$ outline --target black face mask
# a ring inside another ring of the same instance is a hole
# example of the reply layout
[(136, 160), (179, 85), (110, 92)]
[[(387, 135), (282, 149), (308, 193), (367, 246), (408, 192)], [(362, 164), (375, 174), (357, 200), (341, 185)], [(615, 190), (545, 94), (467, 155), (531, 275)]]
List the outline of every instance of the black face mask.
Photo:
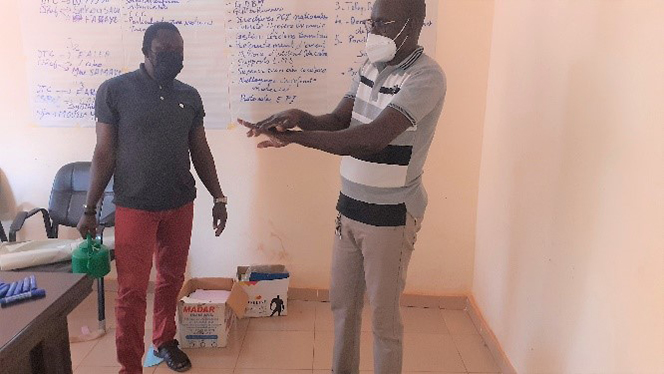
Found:
[(173, 81), (183, 68), (183, 64), (184, 56), (179, 52), (173, 51), (157, 52), (156, 55), (156, 63), (153, 61), (154, 73), (154, 78), (161, 83), (167, 83)]

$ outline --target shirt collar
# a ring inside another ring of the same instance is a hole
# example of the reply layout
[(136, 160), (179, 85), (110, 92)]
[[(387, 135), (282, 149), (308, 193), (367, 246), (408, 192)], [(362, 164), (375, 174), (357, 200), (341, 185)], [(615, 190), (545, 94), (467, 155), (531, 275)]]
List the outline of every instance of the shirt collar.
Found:
[(416, 63), (417, 61), (420, 57), (421, 57), (424, 52), (424, 47), (420, 46), (419, 45), (415, 51), (414, 51), (397, 66), (401, 69), (406, 70)]

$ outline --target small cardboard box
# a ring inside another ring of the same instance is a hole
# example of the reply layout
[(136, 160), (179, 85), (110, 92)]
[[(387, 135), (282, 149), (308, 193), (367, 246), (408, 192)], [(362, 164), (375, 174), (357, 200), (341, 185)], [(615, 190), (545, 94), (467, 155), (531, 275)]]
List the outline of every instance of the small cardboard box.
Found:
[[(226, 347), (228, 343), (228, 335), (236, 316), (243, 317), (248, 299), (247, 295), (233, 279), (225, 278), (193, 278), (185, 282), (178, 296), (179, 300), (177, 311), (177, 323), (180, 346), (186, 348), (201, 348), (208, 347), (217, 348)], [(225, 290), (230, 292), (227, 301), (220, 303), (210, 303), (190, 298), (190, 294), (198, 289), (207, 290)]]
[[(239, 266), (237, 270), (237, 275), (238, 283), (247, 295), (248, 299), (244, 316), (247, 317), (261, 317), (284, 316), (288, 314), (287, 299), (287, 295), (290, 276), (283, 279), (249, 281), (239, 281), (245, 273), (249, 270), (249, 266)], [(261, 272), (270, 273), (289, 273), (284, 265), (264, 265), (260, 266)]]

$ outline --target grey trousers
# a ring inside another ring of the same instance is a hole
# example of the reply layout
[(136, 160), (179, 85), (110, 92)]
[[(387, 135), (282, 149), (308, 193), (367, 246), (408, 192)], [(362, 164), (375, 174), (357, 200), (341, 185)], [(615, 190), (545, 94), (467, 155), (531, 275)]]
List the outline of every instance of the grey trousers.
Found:
[(359, 374), (361, 319), (365, 292), (367, 293), (372, 312), (372, 328), (374, 339), (374, 374), (398, 374), (402, 373), (403, 351), (403, 326), (400, 313), (400, 297), (405, 287), (406, 275), (422, 219), (417, 219), (408, 214), (406, 226), (393, 227), (377, 227), (361, 223), (340, 215), (337, 222), (338, 230), (334, 243), (331, 276), (330, 297), (334, 321), (335, 337), (332, 370), (335, 374)]

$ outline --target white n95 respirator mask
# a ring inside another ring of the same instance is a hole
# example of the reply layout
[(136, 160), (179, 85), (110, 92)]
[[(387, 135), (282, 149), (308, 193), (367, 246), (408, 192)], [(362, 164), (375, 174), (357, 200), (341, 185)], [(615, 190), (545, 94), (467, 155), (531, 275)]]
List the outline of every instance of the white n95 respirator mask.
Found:
[(397, 53), (403, 46), (408, 38), (408, 35), (397, 49), (395, 41), (404, 31), (410, 19), (409, 18), (400, 31), (394, 39), (372, 33), (369, 33), (366, 46), (366, 52), (369, 59), (373, 64), (392, 61)]

